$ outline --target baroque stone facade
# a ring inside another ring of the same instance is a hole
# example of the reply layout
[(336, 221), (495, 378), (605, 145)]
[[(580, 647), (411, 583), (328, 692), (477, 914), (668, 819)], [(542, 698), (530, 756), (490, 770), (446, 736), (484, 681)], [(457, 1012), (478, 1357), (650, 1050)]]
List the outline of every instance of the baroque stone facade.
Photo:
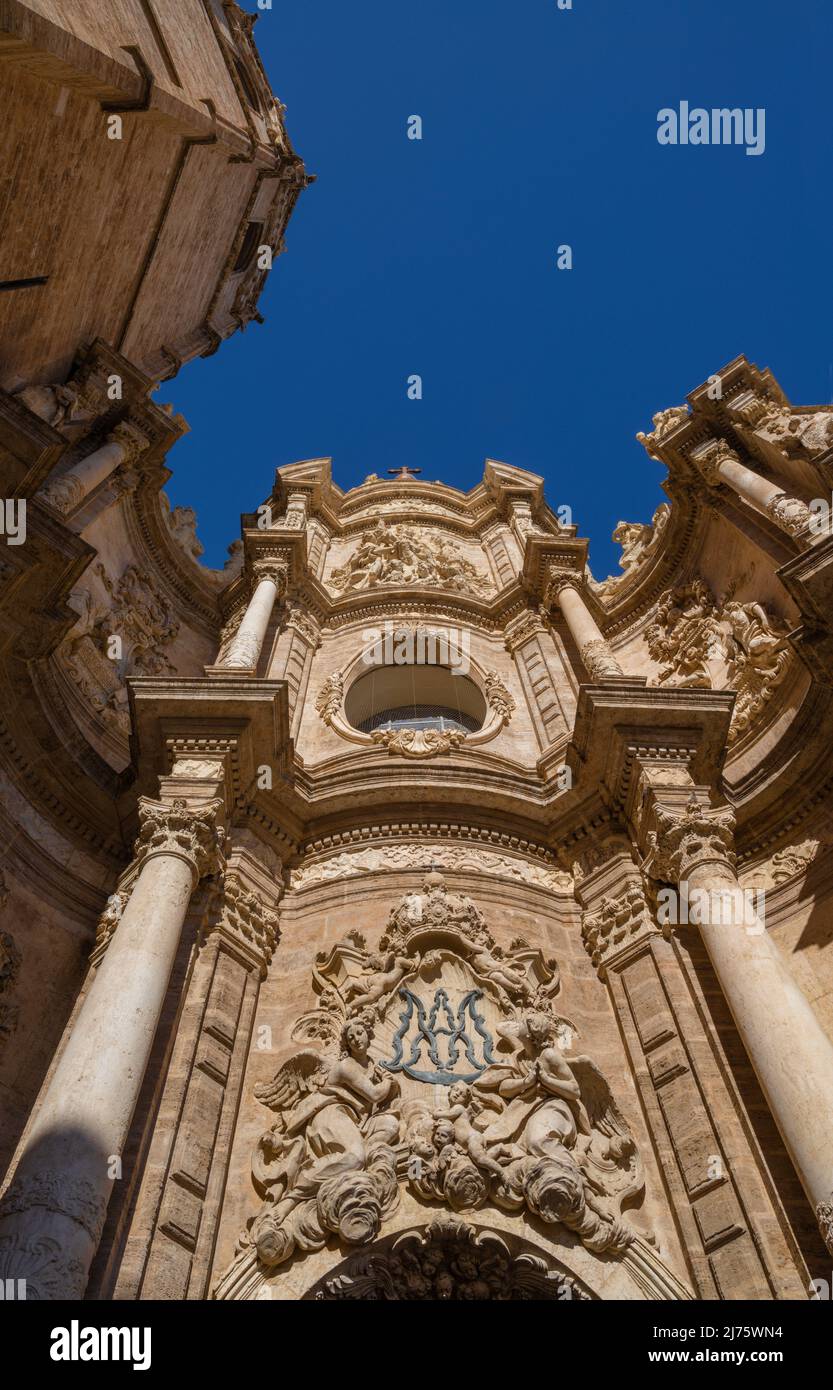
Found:
[[(251, 24), (234, 3), (186, 3), (153, 34), (132, 3), (136, 43), (102, 14), (66, 28), (65, 6), (7, 3), (0, 57), (18, 110), (33, 115), (65, 64), (76, 71), (67, 99), (82, 133), (76, 181), (56, 192), (66, 224), (82, 218), (95, 182), (97, 125), (118, 105), (147, 162), (112, 215), (114, 245), (142, 209), (159, 233), (126, 275), (117, 267), (82, 325), (57, 270), (33, 287), (21, 214), (19, 279), (0, 341), (0, 455), (6, 496), (27, 503), (28, 543), (3, 547), (0, 709), (0, 1278), (24, 1278), (38, 1297), (168, 1300), (805, 1300), (830, 1265), (833, 1188), (833, 984), (830, 736), (833, 731), (833, 540), (816, 522), (833, 482), (833, 411), (790, 404), (772, 375), (739, 357), (720, 372), (721, 399), (702, 385), (640, 436), (667, 495), (650, 520), (618, 523), (622, 574), (596, 582), (585, 541), (547, 506), (541, 477), (490, 459), (468, 493), (404, 473), (342, 491), (324, 458), (288, 466), (264, 483), (266, 527), (245, 523), (222, 571), (202, 566), (192, 509), (171, 509), (162, 491), (186, 423), (150, 397), (156, 383), (254, 318), (264, 276), (251, 247), (277, 251), (305, 177), (253, 46)], [(184, 254), (192, 217), (206, 227), (200, 258)], [(173, 261), (182, 292), (165, 293)]]

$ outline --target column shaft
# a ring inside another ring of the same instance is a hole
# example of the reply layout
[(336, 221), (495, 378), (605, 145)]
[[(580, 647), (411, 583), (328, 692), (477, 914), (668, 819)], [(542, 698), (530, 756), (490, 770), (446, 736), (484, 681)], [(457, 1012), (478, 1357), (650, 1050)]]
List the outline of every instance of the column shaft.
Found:
[[(833, 1046), (763, 923), (711, 922), (700, 926), (701, 935), (741, 1037), (786, 1146), (814, 1208), (830, 1201), (833, 1185)], [(730, 866), (712, 862), (692, 867), (688, 880), (691, 891), (698, 889), (712, 895), (742, 892)]]
[(278, 591), (276, 579), (264, 577), (259, 580), (237, 633), (231, 643), (225, 657), (217, 664), (225, 668), (250, 670), (256, 667)]
[(561, 584), (557, 590), (557, 599), (583, 662), (594, 679), (623, 675), (622, 669), (575, 586), (571, 584)]

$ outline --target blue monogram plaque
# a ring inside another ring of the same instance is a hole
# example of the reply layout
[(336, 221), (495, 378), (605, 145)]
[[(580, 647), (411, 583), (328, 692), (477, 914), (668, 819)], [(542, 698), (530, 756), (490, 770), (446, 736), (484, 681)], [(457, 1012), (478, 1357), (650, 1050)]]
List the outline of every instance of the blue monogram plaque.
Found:
[[(492, 1053), (492, 1038), (478, 1010), (477, 1003), (483, 997), (480, 989), (470, 990), (461, 1000), (455, 1012), (443, 987), (436, 989), (431, 1007), (428, 1011), (420, 998), (407, 987), (402, 987), (398, 992), (405, 1004), (393, 1042), (393, 1056), (380, 1064), (391, 1072), (401, 1071), (419, 1081), (435, 1085), (451, 1085), (457, 1082), (471, 1083), (496, 1060)], [(463, 1048), (470, 1070), (463, 1073), (452, 1070), (460, 1057)], [(433, 1066), (434, 1071), (418, 1069), (425, 1066), (427, 1060)], [(422, 1054), (427, 1048), (427, 1059)]]

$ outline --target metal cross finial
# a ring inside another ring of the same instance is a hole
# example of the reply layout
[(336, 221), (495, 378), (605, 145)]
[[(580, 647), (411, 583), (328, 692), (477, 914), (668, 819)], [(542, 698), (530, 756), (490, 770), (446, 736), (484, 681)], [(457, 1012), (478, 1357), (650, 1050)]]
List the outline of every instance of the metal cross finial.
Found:
[(410, 469), (406, 465), (399, 468), (390, 468), (387, 470), (388, 474), (393, 476), (399, 480), (410, 480), (422, 472), (421, 468)]

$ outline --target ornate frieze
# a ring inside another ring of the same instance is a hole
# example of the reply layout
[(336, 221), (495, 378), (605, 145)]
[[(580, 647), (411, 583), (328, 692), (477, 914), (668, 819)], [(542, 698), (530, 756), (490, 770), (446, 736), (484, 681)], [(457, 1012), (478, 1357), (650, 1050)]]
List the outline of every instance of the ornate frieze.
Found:
[(528, 883), (551, 892), (565, 893), (572, 892), (573, 876), (568, 872), (523, 858), (500, 854), (473, 846), (433, 844), (416, 844), (410, 841), (400, 843), (392, 842), (381, 846), (338, 853), (292, 872), (291, 889), (302, 889), (322, 882), (335, 881), (360, 874), (385, 870), (423, 868), (430, 862), (442, 869), (487, 873), (511, 881)]
[(492, 591), (492, 583), (465, 556), (459, 546), (440, 531), (404, 525), (387, 525), (380, 521), (364, 538), (344, 565), (334, 570), (327, 583), (338, 593), (348, 594), (382, 586), (403, 587), (417, 586), (438, 587), (448, 591), (483, 597)]

